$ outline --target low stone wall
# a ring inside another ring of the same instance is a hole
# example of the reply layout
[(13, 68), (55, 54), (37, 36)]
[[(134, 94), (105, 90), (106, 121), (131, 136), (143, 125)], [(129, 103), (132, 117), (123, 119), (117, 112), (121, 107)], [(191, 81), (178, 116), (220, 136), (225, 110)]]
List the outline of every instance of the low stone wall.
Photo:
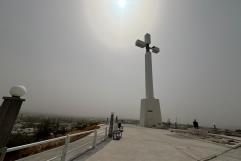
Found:
[(189, 128), (187, 131), (189, 131), (187, 132), (194, 135), (207, 136), (208, 134), (208, 130), (202, 129)]

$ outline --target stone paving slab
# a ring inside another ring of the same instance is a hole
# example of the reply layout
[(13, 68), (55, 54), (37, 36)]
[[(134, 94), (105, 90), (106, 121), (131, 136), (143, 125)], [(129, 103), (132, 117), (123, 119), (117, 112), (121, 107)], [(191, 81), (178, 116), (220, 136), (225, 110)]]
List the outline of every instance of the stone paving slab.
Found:
[(219, 156), (218, 156), (212, 160), (210, 161), (241, 161), (241, 148), (237, 148), (239, 149), (235, 149), (228, 151), (229, 152), (223, 154)]
[(176, 136), (175, 133), (172, 133), (167, 130), (156, 129), (146, 128), (135, 126), (127, 125), (129, 126), (124, 126), (124, 131), (122, 140), (116, 141), (114, 140), (105, 145), (106, 146), (95, 153), (87, 157), (85, 156), (81, 156), (73, 161), (137, 161), (186, 161), (201, 160), (215, 154), (221, 153), (229, 148), (219, 145), (205, 142), (186, 137)]

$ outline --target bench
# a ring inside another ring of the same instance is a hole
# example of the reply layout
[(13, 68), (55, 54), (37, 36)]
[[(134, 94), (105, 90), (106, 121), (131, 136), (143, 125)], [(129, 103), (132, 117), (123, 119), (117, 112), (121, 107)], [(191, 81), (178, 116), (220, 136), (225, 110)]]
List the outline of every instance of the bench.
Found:
[(122, 137), (123, 127), (122, 127), (118, 129), (113, 131), (113, 140), (120, 140)]

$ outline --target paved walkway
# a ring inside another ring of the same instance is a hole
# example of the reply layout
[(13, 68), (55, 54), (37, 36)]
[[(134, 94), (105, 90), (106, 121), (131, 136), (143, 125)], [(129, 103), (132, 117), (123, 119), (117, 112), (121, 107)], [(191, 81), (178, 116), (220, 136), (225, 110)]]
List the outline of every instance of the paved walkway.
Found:
[(145, 128), (134, 126), (128, 126), (124, 128), (123, 138), (118, 141), (111, 141), (102, 148), (93, 154), (87, 154), (76, 159), (73, 161), (186, 161), (201, 160), (215, 154), (220, 153), (228, 149), (226, 147), (189, 138), (176, 135), (166, 130), (155, 129)]
[(241, 148), (237, 148), (239, 149), (234, 149), (223, 154), (219, 156), (218, 156), (212, 160), (210, 161), (241, 161)]

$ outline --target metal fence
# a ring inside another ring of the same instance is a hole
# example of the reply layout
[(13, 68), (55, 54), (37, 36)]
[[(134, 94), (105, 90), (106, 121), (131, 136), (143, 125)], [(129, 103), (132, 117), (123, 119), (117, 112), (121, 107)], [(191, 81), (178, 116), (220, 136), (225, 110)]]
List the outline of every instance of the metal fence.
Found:
[[(21, 159), (19, 161), (41, 160), (42, 161), (64, 161), (71, 160), (75, 158), (86, 151), (96, 147), (97, 144), (103, 141), (107, 138), (107, 135), (108, 127), (101, 125), (99, 129), (91, 130), (73, 134), (68, 135), (52, 139), (42, 141), (24, 145), (19, 146), (10, 148), (7, 149), (7, 153), (32, 147), (48, 143), (59, 141), (64, 139), (64, 145), (45, 151)], [(77, 136), (85, 134), (90, 134), (82, 138), (72, 142), (70, 142), (71, 137)]]

